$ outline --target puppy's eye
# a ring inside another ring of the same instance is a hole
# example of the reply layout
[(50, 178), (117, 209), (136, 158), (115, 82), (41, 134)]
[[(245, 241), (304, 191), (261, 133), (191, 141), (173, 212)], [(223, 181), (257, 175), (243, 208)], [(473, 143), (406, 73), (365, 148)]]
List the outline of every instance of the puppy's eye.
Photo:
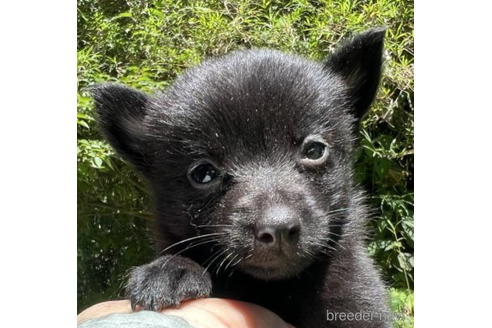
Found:
[(302, 146), (301, 155), (301, 162), (306, 165), (313, 166), (322, 164), (328, 159), (329, 149), (328, 145), (322, 137), (318, 136), (309, 136), (304, 142)]
[(303, 153), (304, 158), (311, 160), (316, 160), (322, 158), (326, 150), (326, 146), (323, 143), (319, 142), (311, 142), (310, 144), (306, 145), (304, 150)]
[(201, 188), (209, 185), (213, 183), (220, 175), (220, 171), (211, 162), (206, 160), (203, 160), (191, 166), (188, 172), (188, 178), (193, 186)]

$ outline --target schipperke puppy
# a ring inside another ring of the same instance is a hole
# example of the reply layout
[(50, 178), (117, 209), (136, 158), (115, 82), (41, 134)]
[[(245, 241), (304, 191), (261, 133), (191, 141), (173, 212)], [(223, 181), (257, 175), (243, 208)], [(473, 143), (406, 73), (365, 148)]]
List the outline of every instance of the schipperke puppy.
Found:
[(297, 327), (389, 327), (386, 293), (379, 275), (367, 253), (365, 242), (367, 214), (363, 192), (354, 184), (352, 162), (358, 122), (368, 109), (375, 96), (381, 75), (384, 28), (369, 30), (347, 41), (322, 63), (271, 50), (244, 50), (206, 61), (197, 67), (187, 70), (164, 92), (151, 96), (121, 85), (101, 84), (92, 89), (102, 131), (113, 147), (145, 176), (152, 188), (155, 202), (157, 241), (161, 257), (131, 271), (126, 289), (131, 305), (153, 310), (179, 305), (183, 300), (211, 296), (232, 298), (262, 305)]

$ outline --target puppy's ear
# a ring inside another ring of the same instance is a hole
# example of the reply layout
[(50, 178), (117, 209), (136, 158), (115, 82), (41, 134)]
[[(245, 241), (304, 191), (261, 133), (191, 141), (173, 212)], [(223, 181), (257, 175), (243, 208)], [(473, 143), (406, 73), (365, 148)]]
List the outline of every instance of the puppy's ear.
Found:
[(357, 35), (352, 39), (346, 42), (340, 47), (330, 56), (325, 60), (325, 66), (329, 71), (342, 77), (349, 89), (349, 95), (353, 100), (355, 115), (359, 120), (366, 113), (375, 96), (380, 81), (385, 30), (385, 28), (374, 28)]
[(109, 83), (94, 85), (89, 89), (95, 101), (99, 126), (106, 138), (116, 151), (139, 169), (144, 172), (146, 171), (146, 145), (145, 141), (146, 129), (143, 123), (146, 114), (149, 97), (143, 93), (128, 87), (121, 85)]

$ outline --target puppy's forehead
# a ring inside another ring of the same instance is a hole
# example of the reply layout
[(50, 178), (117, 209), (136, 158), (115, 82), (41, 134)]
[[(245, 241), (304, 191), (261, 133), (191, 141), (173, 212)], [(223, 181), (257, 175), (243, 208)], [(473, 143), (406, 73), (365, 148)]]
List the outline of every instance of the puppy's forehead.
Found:
[(228, 147), (236, 150), (240, 146), (246, 152), (250, 150), (256, 153), (262, 148), (280, 147), (312, 133), (318, 133), (335, 123), (347, 105), (343, 84), (336, 77), (329, 74), (321, 64), (270, 50), (260, 51), (239, 51), (222, 58), (206, 62), (199, 66), (184, 73), (162, 96), (162, 101), (174, 127), (190, 137), (205, 148), (226, 151)]

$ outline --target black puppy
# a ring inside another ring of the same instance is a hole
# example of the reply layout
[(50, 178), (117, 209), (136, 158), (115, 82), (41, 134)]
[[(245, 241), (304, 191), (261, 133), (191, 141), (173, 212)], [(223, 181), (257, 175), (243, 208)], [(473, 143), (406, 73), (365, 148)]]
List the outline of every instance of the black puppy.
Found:
[(95, 87), (93, 91), (102, 130), (112, 146), (147, 178), (153, 190), (157, 217), (157, 239), (162, 257), (132, 270), (126, 289), (132, 305), (154, 310), (176, 305), (186, 299), (213, 296), (233, 298), (262, 305), (298, 327), (386, 327), (387, 303), (384, 287), (365, 248), (366, 212), (363, 193), (353, 184), (352, 160), (357, 124), (372, 102), (380, 80), (384, 29), (374, 29), (358, 35), (343, 45), (322, 64), (271, 50), (237, 51), (223, 57), (206, 61), (199, 66), (186, 71), (165, 92), (151, 96), (120, 85), (106, 84)]

